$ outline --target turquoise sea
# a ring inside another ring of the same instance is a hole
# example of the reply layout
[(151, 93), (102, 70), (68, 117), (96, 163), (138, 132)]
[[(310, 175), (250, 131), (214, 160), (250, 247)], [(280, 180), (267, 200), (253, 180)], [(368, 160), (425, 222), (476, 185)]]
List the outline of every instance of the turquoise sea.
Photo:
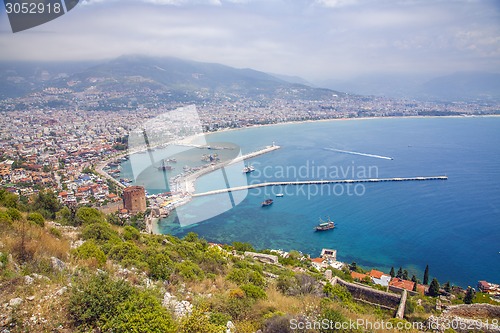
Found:
[[(180, 227), (175, 215), (161, 221), (158, 226), (160, 232), (182, 236), (192, 231), (212, 242), (229, 243), (236, 241), (250, 242), (255, 248), (295, 249), (316, 257), (324, 247), (338, 250), (338, 259), (349, 263), (354, 261), (366, 268), (375, 268), (388, 272), (393, 265), (396, 269), (402, 266), (421, 279), (426, 264), (430, 265), (430, 274), (442, 283), (448, 281), (461, 286), (476, 285), (479, 279), (500, 283), (500, 117), (464, 117), (460, 118), (394, 118), (364, 119), (279, 125), (216, 133), (206, 136), (209, 142), (228, 142), (241, 147), (242, 154), (254, 151), (274, 142), (282, 149), (249, 160), (257, 170), (242, 180), (252, 182), (337, 178), (402, 177), (448, 175), (448, 180), (413, 182), (391, 182), (366, 184), (355, 187), (346, 185), (292, 186), (249, 190), (242, 202), (227, 211), (221, 210), (219, 215), (186, 227)], [(195, 215), (206, 207), (215, 208), (228, 194), (196, 198), (179, 210), (179, 214)], [(198, 192), (215, 189), (221, 185), (217, 174), (209, 174), (198, 179), (196, 186)], [(158, 192), (157, 184), (158, 172), (149, 172), (142, 175), (136, 182), (145, 185), (151, 193)], [(336, 229), (325, 232), (314, 232), (313, 227), (328, 216), (336, 222)], [(266, 198), (274, 198), (274, 204), (263, 209), (260, 204)], [(327, 148), (363, 153), (378, 156), (365, 156), (324, 149)], [(130, 163), (122, 163), (124, 177), (130, 174)], [(178, 161), (179, 165), (194, 163), (192, 157), (190, 161)], [(282, 198), (275, 197), (275, 193), (285, 193)]]

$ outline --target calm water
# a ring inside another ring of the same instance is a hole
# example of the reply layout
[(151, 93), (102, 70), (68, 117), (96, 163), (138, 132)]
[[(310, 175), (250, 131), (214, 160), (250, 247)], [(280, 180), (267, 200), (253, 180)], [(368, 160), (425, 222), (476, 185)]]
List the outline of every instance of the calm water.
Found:
[[(443, 283), (448, 280), (462, 286), (475, 285), (479, 279), (500, 282), (500, 118), (427, 118), (423, 119), (384, 119), (354, 120), (281, 125), (218, 133), (207, 136), (210, 142), (230, 142), (240, 146), (244, 154), (275, 142), (283, 147), (279, 150), (251, 159), (256, 171), (248, 177), (248, 182), (303, 179), (430, 176), (435, 175), (447, 175), (450, 180), (442, 181), (377, 183), (354, 187), (334, 185), (304, 187), (294, 186), (250, 190), (241, 204), (203, 222), (182, 228), (172, 218), (161, 221), (158, 227), (161, 232), (182, 236), (191, 230), (212, 242), (229, 243), (236, 241), (250, 242), (257, 248), (296, 249), (317, 257), (323, 247), (338, 249), (338, 259), (345, 262), (355, 261), (366, 268), (377, 268), (388, 272), (391, 266), (402, 266), (421, 279), (426, 264), (430, 265), (430, 273)], [(215, 207), (228, 198), (226, 193), (214, 196), (197, 198), (179, 210), (179, 214), (195, 216), (206, 207)], [(197, 192), (220, 188), (221, 183), (216, 175), (207, 175), (197, 180)], [(336, 223), (337, 229), (320, 233), (312, 231), (320, 217), (330, 216)], [(390, 157), (394, 160), (335, 152), (324, 147)], [(262, 209), (259, 204), (267, 197), (274, 198), (275, 204)], [(146, 173), (141, 182), (155, 191), (155, 186), (148, 186)], [(274, 193), (285, 193), (284, 198), (275, 198)], [(123, 167), (125, 176), (128, 168), (126, 163)], [(151, 178), (158, 177), (158, 173), (152, 172)]]

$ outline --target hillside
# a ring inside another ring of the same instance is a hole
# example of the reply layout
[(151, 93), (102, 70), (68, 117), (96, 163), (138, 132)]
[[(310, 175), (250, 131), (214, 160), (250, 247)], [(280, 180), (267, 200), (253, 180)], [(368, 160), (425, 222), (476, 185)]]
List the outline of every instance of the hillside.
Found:
[(124, 56), (108, 61), (88, 63), (62, 63), (58, 65), (50, 63), (0, 63), (0, 86), (4, 87), (0, 93), (0, 98), (19, 97), (28, 93), (40, 91), (48, 87), (63, 88), (73, 92), (91, 91), (96, 94), (101, 93), (109, 95), (115, 92), (129, 92), (139, 100), (151, 98), (151, 92), (163, 100), (207, 100), (236, 97), (262, 98), (271, 97), (276, 98), (324, 99), (340, 93), (327, 89), (313, 88), (305, 84), (289, 82), (272, 75), (251, 69), (239, 69), (219, 64), (199, 62), (168, 57), (161, 58), (133, 55), (135, 56)]
[[(138, 217), (124, 226), (112, 215), (106, 216), (92, 208), (70, 209), (58, 206), (49, 193), (42, 193), (32, 198), (29, 204), (2, 190), (0, 194), (0, 299), (0, 329), (4, 332), (72, 332), (92, 331), (115, 332), (250, 332), (293, 332), (293, 328), (325, 320), (344, 325), (337, 331), (348, 332), (363, 332), (363, 326), (352, 328), (349, 323), (361, 320), (373, 323), (382, 321), (404, 325), (424, 322), (429, 315), (438, 315), (436, 299), (422, 295), (413, 296), (408, 300), (405, 312), (406, 320), (393, 318), (395, 312), (376, 306), (357, 302), (344, 286), (337, 284), (333, 286), (298, 253), (293, 251), (287, 257), (279, 256), (279, 264), (263, 263), (244, 255), (245, 251), (254, 251), (250, 244), (234, 242), (232, 246), (211, 244), (191, 232), (182, 239), (167, 235), (151, 235), (139, 232), (133, 225), (137, 225)], [(332, 270), (334, 275), (348, 281), (352, 279), (347, 268), (341, 271)], [(332, 331), (321, 327), (310, 327), (306, 332), (325, 332)], [(385, 328), (368, 330), (374, 332), (398, 331)]]

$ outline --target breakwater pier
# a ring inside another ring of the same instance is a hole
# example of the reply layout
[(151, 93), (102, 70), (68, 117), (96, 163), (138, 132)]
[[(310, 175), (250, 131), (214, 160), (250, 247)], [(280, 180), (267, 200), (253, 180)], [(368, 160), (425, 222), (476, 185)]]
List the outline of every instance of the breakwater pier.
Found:
[(216, 190), (193, 194), (192, 196), (197, 197), (218, 194), (223, 193), (257, 188), (261, 187), (276, 186), (299, 185), (316, 185), (339, 184), (366, 183), (393, 182), (423, 181), (440, 180), (447, 180), (448, 176), (426, 176), (422, 177), (404, 177), (382, 178), (360, 179), (343, 179), (321, 180), (295, 181), (287, 181), (267, 182), (236, 187)]

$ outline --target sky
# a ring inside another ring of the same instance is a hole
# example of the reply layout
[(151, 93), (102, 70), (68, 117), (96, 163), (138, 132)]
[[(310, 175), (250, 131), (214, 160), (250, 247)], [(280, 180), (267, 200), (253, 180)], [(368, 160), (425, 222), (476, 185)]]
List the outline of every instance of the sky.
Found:
[(311, 81), (334, 79), (348, 79), (363, 75), (417, 74), (433, 76), (444, 75), (460, 71), (483, 71), (500, 73), (500, 0), (82, 0), (73, 10), (55, 20), (23, 32), (12, 33), (4, 7), (0, 9), (0, 60), (83, 60), (110, 59), (126, 54), (141, 54), (155, 56), (171, 56), (200, 61), (220, 63), (239, 68), (251, 68), (267, 72), (299, 76)]

